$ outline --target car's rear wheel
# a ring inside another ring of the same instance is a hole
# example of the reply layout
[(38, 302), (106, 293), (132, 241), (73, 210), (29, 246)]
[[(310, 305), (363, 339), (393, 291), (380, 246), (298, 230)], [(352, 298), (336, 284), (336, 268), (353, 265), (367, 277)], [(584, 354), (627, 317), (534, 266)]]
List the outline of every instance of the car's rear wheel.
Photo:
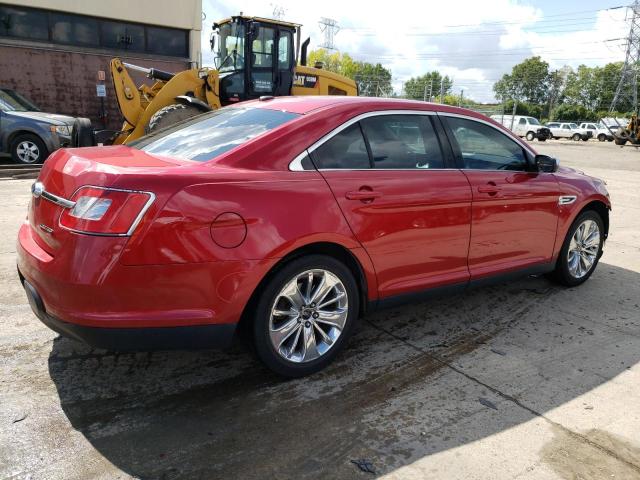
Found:
[(331, 257), (320, 255), (310, 255), (293, 260), (275, 273), (266, 286), (258, 301), (253, 324), (253, 334), (257, 355), (270, 369), (283, 376), (290, 377), (299, 377), (319, 371), (328, 365), (344, 346), (353, 329), (358, 316), (359, 306), (358, 288), (352, 273), (345, 265)]
[(567, 234), (557, 262), (555, 270), (552, 275), (554, 279), (567, 286), (576, 286), (581, 284), (589, 278), (595, 269), (601, 255), (604, 241), (604, 235), (603, 220), (597, 212), (588, 210), (579, 215), (573, 223)]
[(573, 135), (572, 138), (575, 141), (579, 141), (581, 139), (581, 135), (577, 133)]
[(22, 164), (38, 164), (44, 162), (49, 153), (43, 141), (38, 136), (31, 134), (18, 135), (11, 143), (10, 152), (14, 162)]
[(529, 141), (533, 141), (535, 137), (535, 136), (534, 132), (528, 132), (526, 135), (526, 139)]
[(600, 142), (604, 142), (607, 138), (605, 134), (600, 134), (598, 135), (598, 139)]

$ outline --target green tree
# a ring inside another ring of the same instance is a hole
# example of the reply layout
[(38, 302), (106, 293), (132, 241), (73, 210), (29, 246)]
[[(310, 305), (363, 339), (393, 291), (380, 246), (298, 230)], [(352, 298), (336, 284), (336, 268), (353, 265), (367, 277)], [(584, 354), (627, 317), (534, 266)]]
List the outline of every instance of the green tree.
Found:
[(441, 84), (444, 95), (450, 94), (453, 84), (452, 78), (445, 76), (444, 77), (437, 71), (432, 71), (420, 76), (411, 78), (405, 83), (404, 88), (406, 98), (418, 100), (429, 100), (430, 93), (432, 99), (439, 99), (441, 92)]
[(537, 104), (545, 103), (548, 95), (549, 69), (549, 64), (541, 59), (538, 55), (527, 59), (513, 67), (510, 74), (505, 74), (494, 86), (494, 91), (497, 97), (504, 102), (509, 99)]
[(391, 96), (393, 92), (391, 71), (382, 66), (380, 63), (374, 64), (354, 60), (349, 54), (337, 52), (331, 53), (324, 49), (318, 49), (310, 52), (308, 56), (308, 61), (309, 65), (314, 65), (320, 61), (326, 70), (340, 74), (352, 79), (357, 83), (359, 96)]

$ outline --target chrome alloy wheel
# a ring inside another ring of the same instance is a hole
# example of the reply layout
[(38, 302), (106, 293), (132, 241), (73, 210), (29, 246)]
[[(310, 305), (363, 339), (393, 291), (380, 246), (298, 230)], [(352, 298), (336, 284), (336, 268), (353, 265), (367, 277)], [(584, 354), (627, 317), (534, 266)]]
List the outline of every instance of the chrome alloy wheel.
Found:
[(283, 287), (276, 297), (272, 307), (269, 325), (269, 332), (271, 343), (276, 352), (285, 360), (296, 363), (307, 363), (320, 357), (331, 349), (342, 333), (348, 316), (348, 298), (345, 286), (339, 278), (329, 271), (321, 269), (312, 269), (298, 274)]
[(579, 279), (585, 276), (591, 269), (597, 258), (599, 252), (600, 242), (600, 230), (598, 225), (594, 220), (587, 219), (578, 226), (573, 235), (570, 242), (567, 258), (569, 272), (574, 278)]
[(20, 160), (25, 163), (33, 163), (37, 161), (40, 156), (40, 152), (38, 146), (33, 142), (29, 140), (24, 140), (17, 145), (16, 149), (16, 153)]

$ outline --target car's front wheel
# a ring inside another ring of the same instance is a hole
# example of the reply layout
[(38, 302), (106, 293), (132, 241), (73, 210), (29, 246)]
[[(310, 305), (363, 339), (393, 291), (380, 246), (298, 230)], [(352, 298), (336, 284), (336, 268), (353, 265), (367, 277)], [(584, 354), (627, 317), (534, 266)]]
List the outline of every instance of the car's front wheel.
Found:
[(581, 135), (577, 133), (573, 135), (572, 138), (575, 141), (579, 141), (581, 139)]
[(354, 327), (359, 311), (358, 287), (351, 271), (343, 264), (334, 258), (322, 255), (310, 255), (293, 260), (275, 273), (269, 280), (257, 303), (254, 315), (253, 334), (257, 355), (270, 369), (283, 376), (298, 377), (311, 374), (324, 368), (330, 363), (344, 346)]
[(535, 137), (535, 136), (534, 132), (528, 132), (526, 135), (526, 139), (529, 141), (533, 141)]
[(599, 214), (591, 210), (587, 210), (579, 215), (573, 223), (566, 237), (557, 262), (555, 270), (552, 275), (557, 281), (567, 286), (576, 286), (581, 284), (589, 278), (595, 269), (601, 255), (604, 241), (604, 234), (603, 221)]
[(47, 158), (48, 152), (45, 144), (38, 136), (31, 134), (24, 134), (18, 136), (11, 142), (10, 151), (13, 161), (22, 164), (40, 164)]
[(607, 138), (605, 134), (599, 134), (598, 137), (597, 137), (600, 142), (604, 142)]

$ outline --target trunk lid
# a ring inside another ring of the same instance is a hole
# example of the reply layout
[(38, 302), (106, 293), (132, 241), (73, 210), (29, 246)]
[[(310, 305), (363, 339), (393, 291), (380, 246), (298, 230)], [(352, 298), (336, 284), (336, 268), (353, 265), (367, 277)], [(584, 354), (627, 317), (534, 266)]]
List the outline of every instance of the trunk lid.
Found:
[[(148, 174), (164, 172), (168, 169), (182, 166), (191, 162), (154, 156), (126, 146), (110, 146), (73, 149), (60, 149), (53, 153), (45, 162), (38, 178), (46, 192), (69, 200), (80, 187), (88, 185), (103, 187), (116, 187), (124, 177), (143, 173)], [(29, 209), (29, 221), (34, 232), (34, 240), (47, 252), (53, 256), (61, 248), (68, 236), (75, 234), (59, 226), (59, 220), (64, 208), (41, 197), (32, 197)]]

